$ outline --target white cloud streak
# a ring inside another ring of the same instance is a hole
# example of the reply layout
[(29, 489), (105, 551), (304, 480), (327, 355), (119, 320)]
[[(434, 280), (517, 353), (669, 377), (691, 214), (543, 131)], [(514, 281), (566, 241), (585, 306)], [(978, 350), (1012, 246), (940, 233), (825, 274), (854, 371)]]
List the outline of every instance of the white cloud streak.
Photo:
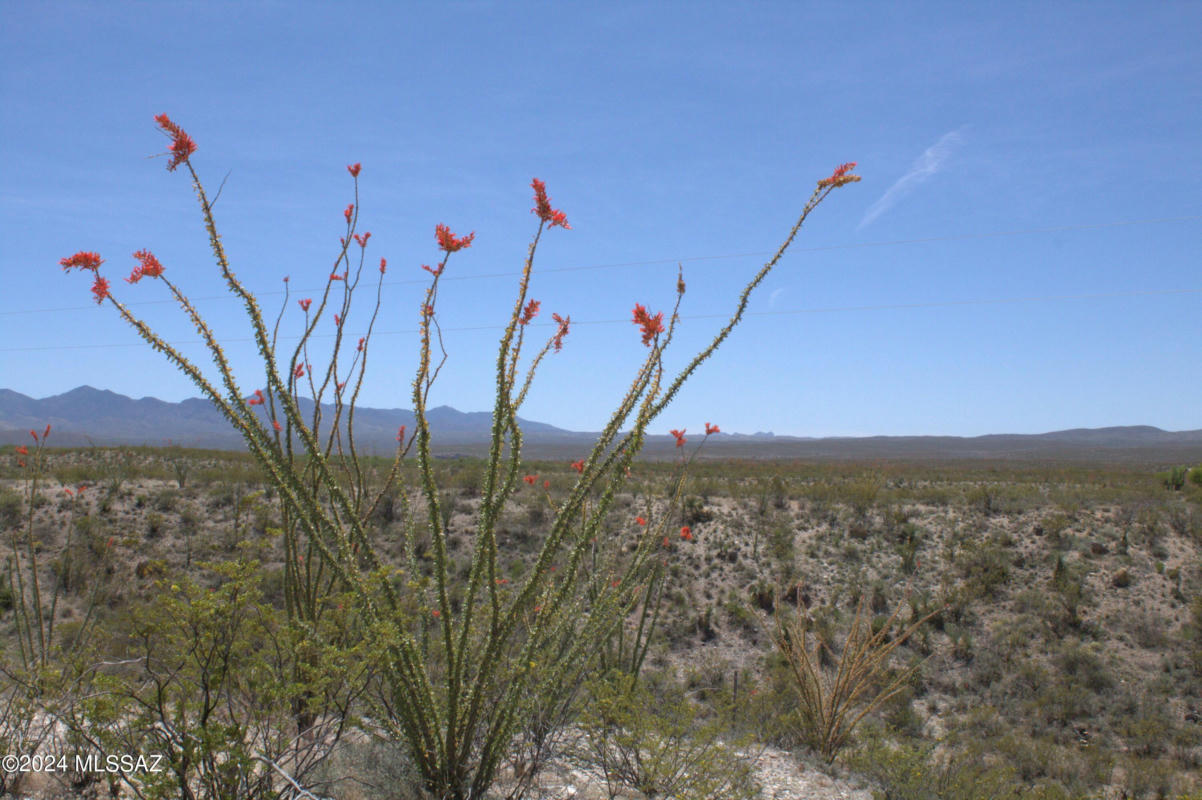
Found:
[(875, 202), (869, 207), (856, 229), (861, 229), (870, 224), (897, 204), (902, 198), (939, 171), (962, 141), (962, 127), (945, 134), (916, 160), (908, 172), (899, 179)]

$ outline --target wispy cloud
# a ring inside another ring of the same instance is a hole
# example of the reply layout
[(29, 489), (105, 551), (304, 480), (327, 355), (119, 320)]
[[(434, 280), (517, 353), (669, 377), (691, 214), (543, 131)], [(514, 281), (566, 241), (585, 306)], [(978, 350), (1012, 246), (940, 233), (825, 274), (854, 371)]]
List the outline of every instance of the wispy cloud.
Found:
[(939, 171), (962, 141), (961, 133), (965, 126), (945, 134), (916, 160), (908, 172), (895, 182), (866, 212), (857, 229), (865, 227), (889, 210), (906, 195)]

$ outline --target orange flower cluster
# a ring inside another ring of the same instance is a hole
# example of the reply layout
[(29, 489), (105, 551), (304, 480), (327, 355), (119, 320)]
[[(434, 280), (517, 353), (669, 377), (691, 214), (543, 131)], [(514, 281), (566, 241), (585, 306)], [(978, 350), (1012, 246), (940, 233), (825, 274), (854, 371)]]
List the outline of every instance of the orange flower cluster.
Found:
[(707, 436), (715, 434), (720, 433), (719, 426), (706, 422), (705, 425), (705, 433)]
[(648, 347), (657, 334), (664, 331), (663, 321), (663, 311), (651, 316), (643, 305), (637, 303), (633, 310), (633, 324), (641, 326), (642, 330), (642, 343)]
[(685, 434), (687, 429), (673, 429), (669, 432), (675, 439), (675, 446), (679, 448), (683, 447), (686, 442)]
[(60, 260), (60, 264), (65, 271), (74, 268), (86, 269), (94, 271), (104, 262), (98, 254), (94, 252), (80, 251), (69, 257), (64, 258)]
[(441, 223), (436, 226), (436, 238), (439, 244), (439, 248), (448, 253), (454, 252), (469, 247), (474, 239), (474, 232), (462, 237), (457, 237), (452, 233), (447, 225)]
[(108, 280), (102, 277), (97, 276), (91, 289), (99, 305), (104, 299), (110, 296), (110, 284)]
[(551, 317), (559, 326), (557, 333), (553, 336), (553, 347), (556, 353), (562, 349), (562, 344), (563, 338), (569, 333), (570, 319), (570, 315), (565, 318), (553, 312)]
[(167, 167), (168, 171), (174, 171), (180, 164), (188, 162), (191, 155), (198, 149), (193, 139), (176, 124), (165, 114), (155, 115), (155, 121), (159, 124), (160, 128), (172, 138), (172, 142), (168, 148), (172, 158)]
[(535, 198), (536, 206), (532, 209), (532, 213), (536, 213), (543, 222), (549, 223), (549, 227), (559, 226), (565, 229), (571, 229), (566, 220), (566, 216), (563, 211), (552, 209), (546, 190), (545, 183), (535, 177), (531, 185), (535, 192)]
[(132, 255), (139, 260), (139, 264), (133, 270), (130, 275), (126, 280), (127, 283), (137, 283), (142, 277), (151, 277), (156, 278), (161, 276), (163, 272), (163, 267), (155, 255), (147, 250), (139, 250)]
[(519, 324), (525, 325), (529, 324), (537, 314), (541, 305), (540, 301), (534, 300), (532, 299), (527, 303), (519, 320)]
[(818, 187), (838, 187), (853, 182), (857, 182), (861, 180), (860, 176), (849, 174), (850, 170), (855, 168), (857, 162), (850, 162), (841, 165), (835, 169), (831, 176), (818, 181)]

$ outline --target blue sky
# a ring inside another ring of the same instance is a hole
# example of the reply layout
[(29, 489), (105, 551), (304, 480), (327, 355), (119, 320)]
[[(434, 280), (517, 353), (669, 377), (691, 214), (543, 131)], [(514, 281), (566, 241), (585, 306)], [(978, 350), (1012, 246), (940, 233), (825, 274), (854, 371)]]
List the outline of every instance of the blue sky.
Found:
[[(669, 368), (709, 341), (733, 308), (736, 294), (788, 231), (816, 181), (843, 161), (858, 160), (863, 182), (838, 190), (812, 215), (797, 242), (752, 300), (749, 316), (652, 428), (700, 430), (708, 420), (729, 431), (808, 435), (1031, 433), (1080, 426), (1150, 424), (1173, 430), (1202, 428), (1202, 286), (1198, 266), (1202, 249), (1202, 5), (1195, 3), (354, 3), (7, 2), (0, 34), (0, 335), (0, 386), (41, 398), (83, 385), (176, 401), (198, 393), (106, 307), (91, 302), (87, 277), (61, 273), (57, 260), (78, 250), (100, 251), (115, 293), (172, 341), (195, 341), (196, 334), (156, 281), (125, 285), (134, 250), (150, 248), (218, 330), (248, 392), (263, 383), (238, 303), (225, 298), (187, 178), (167, 171), (153, 115), (168, 112), (200, 145), (192, 160), (212, 193), (228, 174), (216, 215), (234, 270), (274, 313), (286, 274), (295, 298), (319, 294), (330, 271), (353, 187), (344, 165), (360, 161), (360, 229), (372, 231), (367, 258), (391, 265), (362, 405), (409, 408), (418, 308), (438, 222), (477, 236), (473, 247), (452, 256), (438, 305), (450, 358), (431, 399), (464, 410), (490, 409), (495, 345), (535, 223), (528, 182), (539, 176), (574, 229), (549, 231), (540, 247), (531, 296), (575, 322), (562, 352), (548, 360), (522, 415), (571, 429), (598, 429), (646, 352), (629, 318), (636, 301), (658, 311), (673, 303), (676, 262), (683, 261), (688, 289)], [(353, 339), (369, 311), (365, 301), (346, 323)], [(298, 331), (302, 316), (291, 302), (283, 328)]]

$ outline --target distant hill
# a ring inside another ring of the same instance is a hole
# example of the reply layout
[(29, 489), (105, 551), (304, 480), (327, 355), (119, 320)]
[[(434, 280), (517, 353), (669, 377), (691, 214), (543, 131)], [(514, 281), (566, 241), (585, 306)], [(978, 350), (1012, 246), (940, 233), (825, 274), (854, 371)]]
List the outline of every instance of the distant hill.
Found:
[[(1202, 430), (1171, 432), (1147, 425), (1088, 429), (1082, 428), (1038, 434), (996, 434), (974, 437), (935, 436), (805, 437), (778, 436), (768, 433), (714, 435), (706, 445), (705, 454), (713, 457), (824, 460), (1050, 460), (1194, 463), (1202, 460)], [(173, 404), (149, 397), (137, 399), (83, 385), (63, 394), (37, 400), (9, 389), (0, 389), (0, 444), (29, 443), (28, 430), (53, 425), (52, 445), (60, 447), (94, 445), (166, 445), (218, 449), (241, 449), (245, 444), (210, 402), (196, 397)], [(441, 405), (427, 412), (438, 454), (484, 454), (491, 431), (491, 412), (465, 412)], [(397, 429), (403, 424), (412, 430), (415, 418), (411, 410), (360, 408), (355, 410), (355, 441), (362, 452), (385, 454), (393, 451)], [(529, 420), (521, 420), (527, 456), (534, 458), (577, 458), (587, 452), (597, 433), (571, 431)], [(671, 436), (650, 436), (643, 454), (651, 458), (667, 458), (676, 455)], [(308, 418), (313, 414), (313, 402), (302, 399), (302, 409)], [(332, 419), (333, 406), (322, 404), (323, 418)]]

